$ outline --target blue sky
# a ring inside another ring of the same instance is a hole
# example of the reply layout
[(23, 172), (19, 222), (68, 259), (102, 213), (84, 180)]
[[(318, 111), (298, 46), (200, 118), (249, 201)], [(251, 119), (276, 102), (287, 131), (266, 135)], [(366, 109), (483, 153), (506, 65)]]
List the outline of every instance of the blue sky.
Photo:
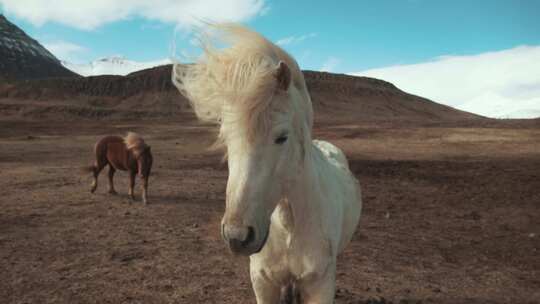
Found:
[[(390, 66), (425, 62), (441, 56), (456, 55), (470, 55), (513, 48), (520, 45), (540, 45), (540, 1), (483, 1), (389, 0), (367, 1), (313, 1), (306, 0), (288, 1), (234, 0), (229, 7), (238, 11), (249, 10), (246, 14), (231, 13), (223, 18), (245, 23), (274, 41), (281, 41), (282, 46), (295, 56), (304, 69), (320, 70), (324, 69), (336, 72), (350, 72)], [(184, 10), (183, 5), (167, 7), (169, 1), (155, 1), (164, 8), (154, 13), (141, 13), (144, 9), (133, 4), (133, 11), (116, 13), (120, 20), (101, 10), (118, 10), (127, 3), (136, 1), (112, 1), (104, 7), (91, 6), (86, 15), (79, 1), (60, 1), (72, 6), (71, 11), (61, 12), (43, 5), (44, 1), (36, 1), (33, 9), (30, 1), (0, 0), (0, 8), (9, 19), (45, 45), (53, 47), (61, 59), (84, 62), (111, 55), (121, 55), (136, 61), (158, 60), (169, 56), (175, 27), (174, 9)], [(210, 20), (228, 8), (214, 1), (207, 1), (208, 10), (202, 10), (201, 17)], [(188, 47), (190, 43), (179, 36), (178, 48)], [(65, 15), (75, 15), (71, 20)], [(194, 2), (188, 0), (175, 2)]]

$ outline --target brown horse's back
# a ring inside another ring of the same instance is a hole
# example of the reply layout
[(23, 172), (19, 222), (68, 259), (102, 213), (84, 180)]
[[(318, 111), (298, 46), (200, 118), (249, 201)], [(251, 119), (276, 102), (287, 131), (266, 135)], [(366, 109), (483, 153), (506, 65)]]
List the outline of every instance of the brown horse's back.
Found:
[(110, 164), (117, 170), (128, 170), (130, 165), (129, 152), (127, 149), (123, 138), (118, 136), (106, 136), (97, 142), (95, 148), (96, 156), (98, 163), (103, 165)]

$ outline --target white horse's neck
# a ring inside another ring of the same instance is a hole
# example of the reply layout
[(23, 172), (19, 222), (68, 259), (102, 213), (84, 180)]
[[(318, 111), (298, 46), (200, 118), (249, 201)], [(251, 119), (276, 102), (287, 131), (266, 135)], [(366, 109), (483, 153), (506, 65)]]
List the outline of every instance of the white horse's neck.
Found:
[(306, 155), (303, 167), (298, 176), (290, 186), (286, 195), (278, 206), (279, 217), (282, 225), (289, 233), (291, 241), (303, 243), (307, 240), (313, 240), (315, 235), (322, 234), (321, 219), (323, 209), (321, 205), (322, 201), (319, 194), (322, 178), (319, 173), (318, 167), (318, 155), (319, 151), (310, 143), (306, 147), (309, 151)]

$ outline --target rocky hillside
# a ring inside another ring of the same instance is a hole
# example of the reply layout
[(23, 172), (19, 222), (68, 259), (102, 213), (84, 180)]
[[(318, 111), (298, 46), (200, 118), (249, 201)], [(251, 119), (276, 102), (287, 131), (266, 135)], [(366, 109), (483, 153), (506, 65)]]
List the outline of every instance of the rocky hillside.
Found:
[(354, 121), (386, 121), (390, 120), (431, 121), (465, 120), (479, 117), (479, 116), (436, 103), (428, 99), (406, 93), (402, 91), (389, 82), (367, 77), (360, 77), (322, 72), (304, 71), (307, 84), (310, 91), (313, 103), (318, 115), (325, 115), (331, 113), (327, 119)]
[(37, 79), (51, 77), (76, 77), (78, 75), (62, 66), (59, 60), (35, 40), (30, 37), (23, 31), (0, 14), (0, 79), (4, 81), (11, 81), (25, 79)]
[[(125, 76), (99, 76), (74, 78), (29, 80), (12, 84), (0, 86), (0, 112), (29, 116), (45, 116), (54, 118), (77, 117), (111, 117), (115, 118), (146, 117), (168, 117), (191, 113), (187, 100), (181, 96), (173, 86), (170, 79), (171, 66), (168, 65), (136, 72)], [(459, 120), (467, 120), (478, 116), (438, 104), (427, 99), (405, 93), (389, 83), (370, 78), (306, 71), (305, 76), (312, 97), (317, 120), (348, 122), (400, 120), (429, 122)]]

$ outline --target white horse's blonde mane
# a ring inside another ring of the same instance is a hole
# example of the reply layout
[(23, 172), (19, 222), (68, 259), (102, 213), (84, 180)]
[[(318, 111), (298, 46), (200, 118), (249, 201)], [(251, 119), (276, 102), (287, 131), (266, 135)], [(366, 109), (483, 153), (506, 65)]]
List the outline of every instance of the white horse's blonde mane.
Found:
[(128, 150), (132, 149), (136, 149), (138, 150), (143, 149), (146, 145), (142, 137), (138, 134), (134, 132), (128, 132), (126, 136), (124, 138), (124, 142)]
[[(174, 64), (172, 79), (175, 85), (184, 96), (188, 98), (198, 118), (207, 122), (220, 123), (226, 115), (242, 124), (240, 128), (247, 131), (248, 139), (252, 138), (255, 133), (262, 128), (268, 127), (270, 116), (267, 109), (277, 89), (276, 70), (280, 61), (287, 64), (291, 72), (291, 86), (295, 86), (298, 91), (306, 90), (303, 75), (295, 60), (283, 50), (259, 34), (237, 24), (210, 25), (210, 31), (204, 32), (199, 40), (204, 53), (194, 64)], [(229, 47), (218, 49), (215, 45), (215, 41), (227, 43)], [(218, 141), (223, 139), (224, 135), (222, 129)], [(235, 109), (230, 112), (226, 109)]]

